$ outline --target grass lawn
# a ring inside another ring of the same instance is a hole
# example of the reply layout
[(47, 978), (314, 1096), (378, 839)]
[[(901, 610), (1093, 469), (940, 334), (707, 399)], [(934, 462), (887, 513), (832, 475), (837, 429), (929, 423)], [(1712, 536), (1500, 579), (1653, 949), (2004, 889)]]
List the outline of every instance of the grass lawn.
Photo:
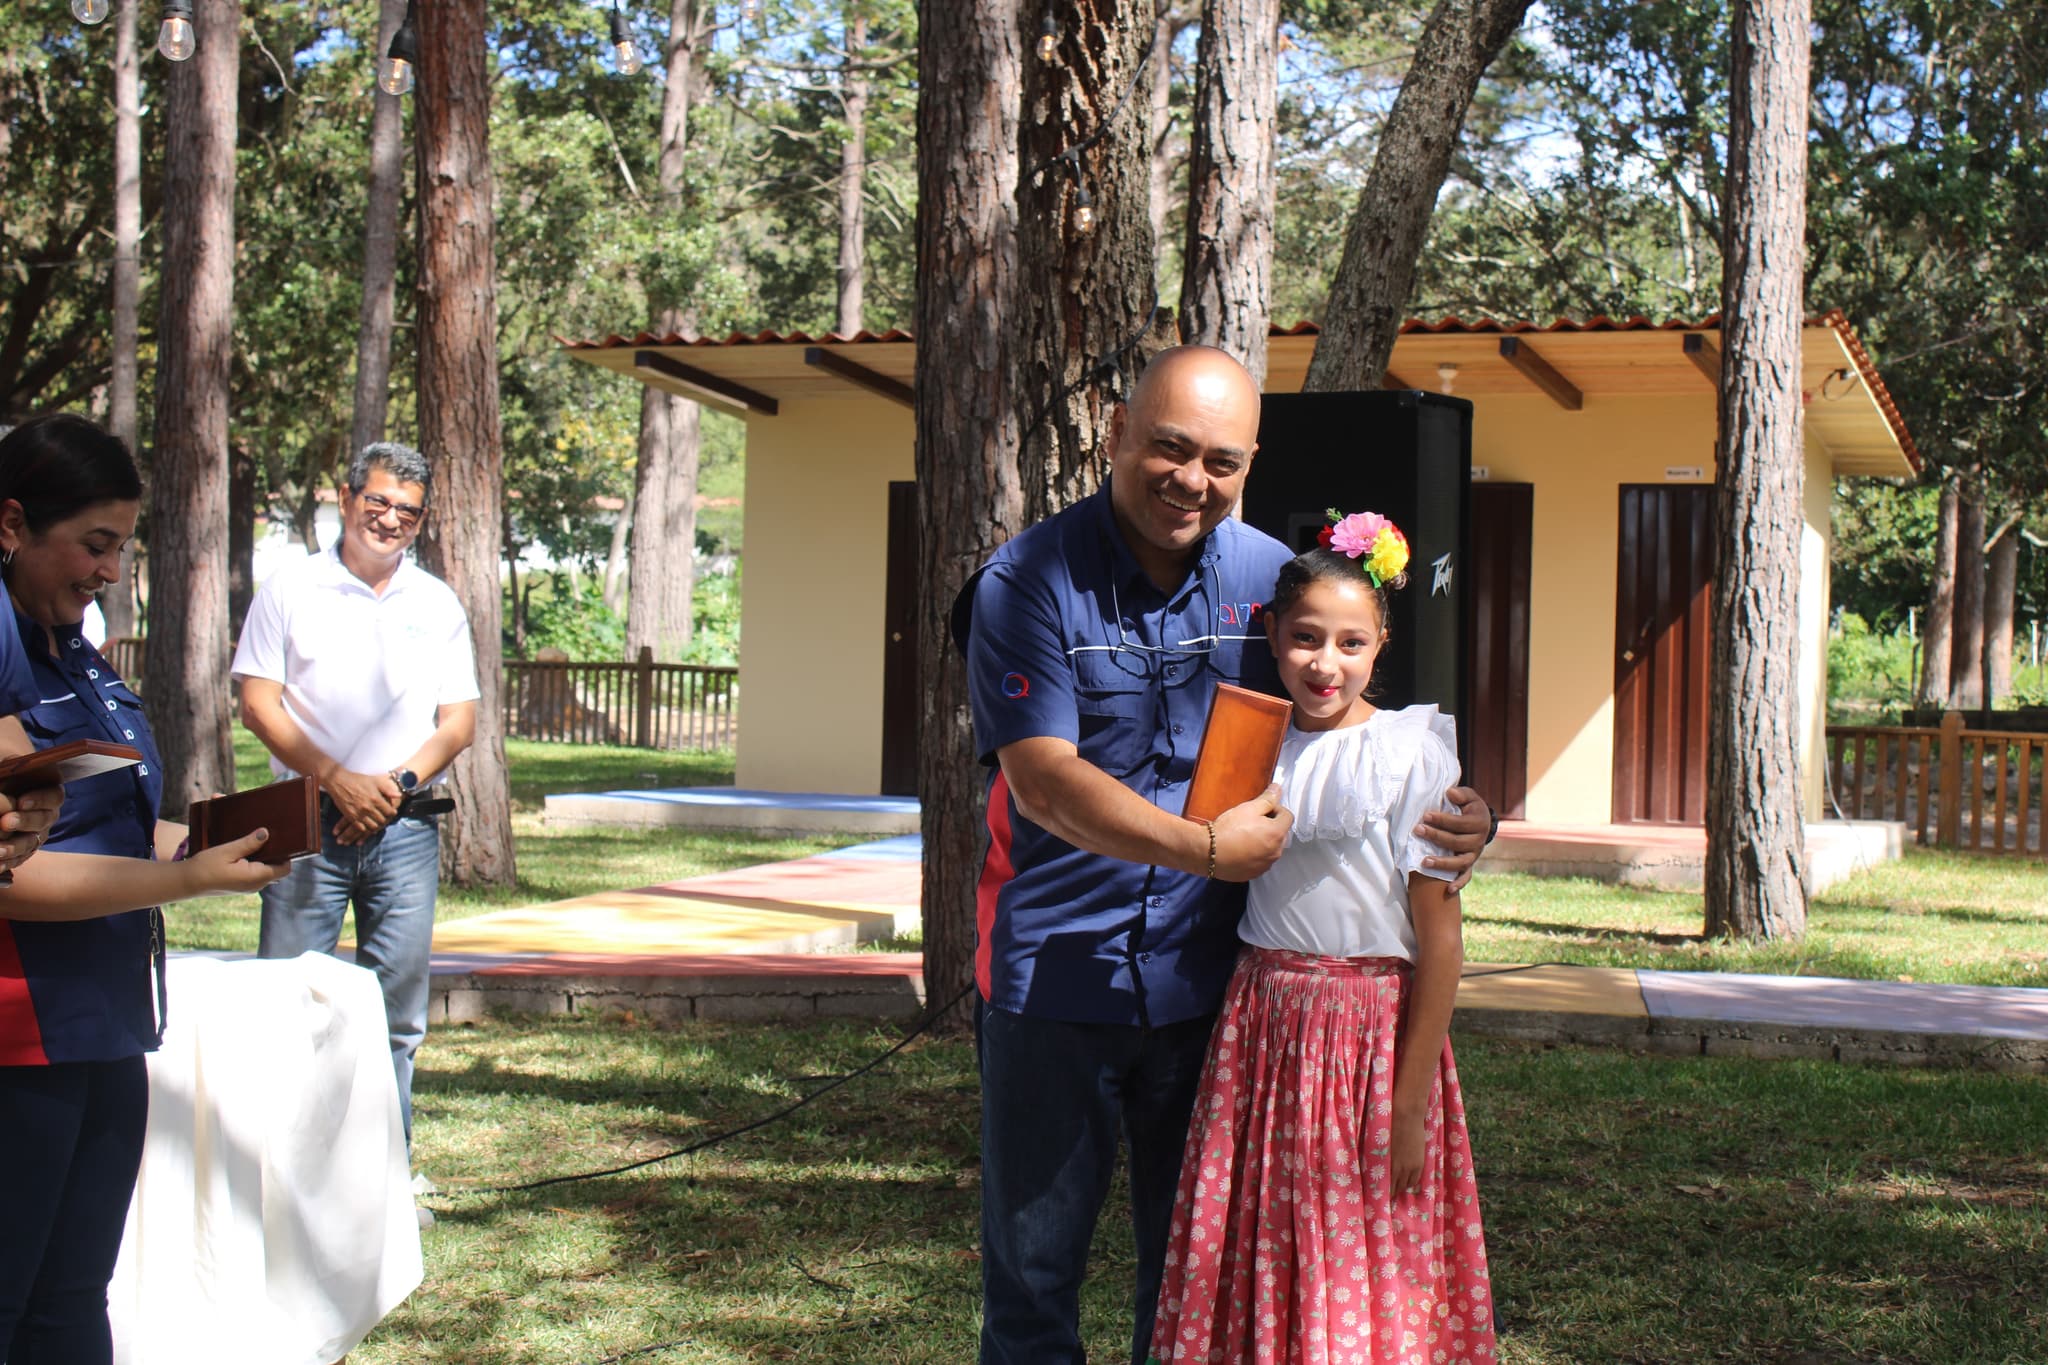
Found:
[[(442, 1183), (441, 1222), (425, 1234), (428, 1280), (351, 1358), (351, 1365), (573, 1365), (627, 1359), (657, 1362), (955, 1362), (971, 1359), (977, 1324), (977, 1113), (971, 1047), (957, 1040), (926, 1041), (787, 1120), (647, 1172), (513, 1196), (463, 1195), (462, 1189), (632, 1161), (759, 1116), (880, 1052), (896, 1035), (860, 1024), (651, 1026), (626, 1021), (502, 1019), (429, 1037), (418, 1078), (418, 1161)], [(1658, 1059), (1471, 1040), (1460, 1047), (1508, 1363), (1735, 1362), (2003, 1365), (2042, 1361), (2048, 1334), (2048, 1083), (2036, 1078), (1729, 1059)], [(1083, 1312), (1091, 1360), (1120, 1358), (1133, 1268), (1122, 1194), (1115, 1194), (1096, 1246)]]

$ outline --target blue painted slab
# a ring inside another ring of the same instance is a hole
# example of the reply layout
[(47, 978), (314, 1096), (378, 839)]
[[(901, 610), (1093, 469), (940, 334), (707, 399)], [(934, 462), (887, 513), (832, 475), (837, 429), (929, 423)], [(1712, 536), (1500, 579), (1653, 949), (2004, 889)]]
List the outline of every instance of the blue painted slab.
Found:
[(600, 798), (657, 804), (834, 811), (853, 811), (883, 814), (916, 814), (920, 805), (915, 797), (783, 792), (723, 787), (698, 787), (673, 789), (647, 789), (549, 794), (551, 799)]
[(1651, 1017), (1780, 1024), (1858, 1030), (1966, 1034), (1984, 1037), (2048, 1040), (2048, 990), (1726, 973), (1640, 970), (1638, 977), (1645, 1005)]

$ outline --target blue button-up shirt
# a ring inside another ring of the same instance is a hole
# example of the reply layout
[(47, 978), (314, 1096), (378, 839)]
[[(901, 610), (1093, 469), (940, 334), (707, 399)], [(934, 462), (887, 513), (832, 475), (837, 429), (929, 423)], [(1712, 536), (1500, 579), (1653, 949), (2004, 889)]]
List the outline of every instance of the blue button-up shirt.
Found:
[[(143, 763), (66, 784), (63, 809), (44, 846), (52, 851), (152, 858), (162, 784), (159, 758), (138, 698), (76, 626), (55, 627), (56, 655), (51, 655), (45, 629), (17, 611), (15, 639), (35, 688), (34, 700), (18, 717), (38, 749), (84, 738), (130, 745), (146, 755)], [(151, 966), (156, 952), (157, 911), (140, 910), (77, 922), (9, 922), (13, 949), (33, 1007), (30, 1019), (11, 1021), (0, 1047), (22, 1061), (70, 1062), (112, 1060), (156, 1049), (159, 1039)]]
[(1259, 610), (1289, 554), (1279, 542), (1235, 520), (1225, 520), (1204, 540), (1187, 578), (1165, 593), (1150, 581), (1122, 539), (1105, 489), (1016, 537), (991, 557), (968, 588), (954, 626), (965, 645), (978, 750), (993, 770), (988, 796), (989, 845), (978, 889), (978, 983), (989, 1004), (1015, 1012), (1068, 1021), (1160, 1025), (1199, 1017), (1218, 1008), (1235, 956), (1245, 888), (1161, 867), (1136, 864), (1078, 849), (1022, 818), (995, 763), (998, 749), (1029, 737), (1057, 737), (1074, 743), (1080, 755), (1169, 813), (1181, 811), (1217, 682), (1281, 691)]

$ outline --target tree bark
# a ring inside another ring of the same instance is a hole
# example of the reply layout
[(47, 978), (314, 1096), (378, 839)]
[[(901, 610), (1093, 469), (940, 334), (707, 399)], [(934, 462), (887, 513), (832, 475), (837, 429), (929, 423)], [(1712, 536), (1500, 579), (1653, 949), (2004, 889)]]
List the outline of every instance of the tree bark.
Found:
[(442, 822), (442, 876), (459, 885), (510, 885), (515, 873), (501, 699), (502, 665), (502, 447), (496, 338), (494, 224), (489, 143), (484, 0), (437, 0), (416, 10), (420, 59), (414, 96), (419, 209), (418, 392), (420, 447), (436, 465), (433, 511), (418, 542), (420, 562), (451, 587), (469, 615), (480, 689), (475, 741), (452, 767), (454, 809)]
[(1427, 19), (1409, 69), (1380, 135), (1372, 170), (1353, 216), (1304, 385), (1307, 393), (1377, 389), (1391, 355), (1412, 289), (1417, 262), (1462, 123), (1484, 71), (1517, 29), (1531, 0), (1439, 0)]
[(1987, 707), (1994, 708), (2012, 695), (2012, 673), (2019, 538), (2019, 527), (2015, 523), (2005, 528), (1988, 552), (1984, 612), (1984, 652)]
[[(626, 656), (630, 661), (644, 646), (665, 662), (679, 659), (690, 638), (701, 412), (697, 404), (650, 385), (643, 390), (631, 533)], [(704, 0), (671, 0), (657, 166), (658, 199), (663, 213), (680, 216), (682, 209), (689, 117), (700, 70), (700, 52), (709, 39), (715, 17)], [(658, 306), (652, 329), (659, 335), (694, 333), (695, 317), (682, 300), (659, 297), (659, 286), (650, 282), (649, 292)]]
[(1275, 205), (1274, 130), (1276, 120), (1279, 0), (1205, 0), (1197, 52), (1193, 120), (1189, 156), (1189, 191), (1180, 310), (1183, 339), (1219, 347), (1237, 358), (1263, 387), (1267, 363)]
[(1936, 542), (1922, 640), (1922, 658), (1919, 700), (1921, 706), (1945, 707), (1948, 703), (1951, 676), (1958, 513), (1958, 479), (1952, 473), (1944, 479), (1940, 493)]
[(1151, 88), (1148, 169), (1148, 212), (1155, 244), (1166, 242), (1167, 220), (1172, 201), (1173, 123), (1171, 68), (1171, 47), (1189, 20), (1181, 4), (1162, 5), (1155, 19), (1154, 47), (1155, 65)]
[(845, 43), (847, 68), (842, 79), (841, 101), (846, 132), (841, 147), (841, 165), (839, 185), (839, 241), (837, 271), (838, 294), (835, 329), (840, 335), (852, 336), (863, 328), (865, 227), (864, 223), (865, 117), (870, 94), (870, 78), (856, 65), (867, 42), (867, 20), (856, 14), (847, 21)]
[[(1059, 32), (1056, 60), (1030, 59), (1023, 67), (1017, 198), (1018, 290), (1015, 314), (1018, 407), (1026, 525), (1060, 510), (1099, 487), (1108, 469), (1104, 444), (1112, 413), (1127, 384), (1154, 352), (1178, 340), (1170, 312), (1158, 306), (1148, 196), (1150, 143), (1148, 119), (1154, 17), (1152, 0), (1031, 0), (1026, 9), (1026, 33), (1037, 34), (1043, 13), (1053, 12)], [(1084, 189), (1092, 203), (1096, 226), (1084, 234), (1077, 219)]]
[(149, 490), (152, 582), (169, 591), (159, 594), (145, 652), (146, 708), (163, 764), (163, 807), (171, 811), (234, 786), (228, 690), (229, 640), (227, 541), (228, 429), (232, 343), (235, 160), (240, 0), (197, 0), (193, 20), (200, 36), (195, 54), (164, 72), (167, 96), (162, 259), (154, 429), (157, 435)]
[(229, 457), (227, 538), (228, 570), (228, 613), (231, 636), (237, 636), (246, 617), (256, 586), (253, 576), (254, 531), (257, 512), (257, 460), (240, 442), (231, 441)]
[[(385, 437), (388, 411), (403, 151), (403, 97), (390, 95), (373, 82), (369, 150), (369, 176), (364, 223), (364, 259), (357, 355), (348, 459)], [(405, 15), (406, 0), (381, 0), (375, 55), (381, 61)]]
[(615, 518), (602, 581), (602, 601), (607, 610), (617, 612), (622, 602), (629, 537), (634, 518), (635, 505), (634, 490), (628, 489), (624, 504)]
[(976, 944), (975, 891), (983, 845), (986, 777), (976, 761), (966, 679), (949, 630), (953, 599), (980, 564), (1024, 524), (1011, 374), (1017, 260), (1013, 192), (1017, 179), (1017, 110), (1023, 55), (1018, 0), (988, 0), (971, 7), (949, 0), (919, 0), (917, 134), (915, 464), (919, 503), (919, 643), (922, 695), (918, 789), (921, 802), (923, 967), (928, 1004), (937, 1011), (971, 985)]
[[(140, 459), (138, 414), (139, 248), (141, 226), (140, 115), (137, 0), (118, 0), (115, 23), (114, 235), (112, 345), (110, 389), (110, 430)], [(120, 577), (100, 594), (109, 638), (124, 638), (138, 633), (134, 589), (135, 547), (132, 541), (122, 549)]]
[(1799, 562), (1803, 500), (1801, 349), (1809, 31), (1807, 0), (1736, 0), (1722, 298), (1724, 359), (1719, 407), (1716, 554), (1711, 623), (1704, 927), (1709, 935), (1757, 940), (1802, 937), (1806, 914), (1798, 694), (1799, 626), (1797, 577), (1784, 569)]
[(1984, 705), (1983, 661), (1985, 614), (1985, 510), (1981, 467), (1972, 467), (1964, 473), (1959, 483), (1952, 641), (1948, 706), (1955, 710), (1972, 710)]

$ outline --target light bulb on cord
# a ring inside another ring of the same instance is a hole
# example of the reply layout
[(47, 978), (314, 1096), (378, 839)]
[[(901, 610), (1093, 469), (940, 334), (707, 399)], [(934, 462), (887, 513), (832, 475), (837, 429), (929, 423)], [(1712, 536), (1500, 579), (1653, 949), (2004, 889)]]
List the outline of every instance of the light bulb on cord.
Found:
[(1056, 59), (1058, 44), (1058, 30), (1052, 14), (1048, 12), (1043, 18), (1040, 35), (1037, 41), (1036, 50), (1040, 60), (1049, 62)]
[(1076, 208), (1074, 218), (1074, 225), (1077, 233), (1084, 236), (1092, 234), (1096, 223), (1096, 213), (1093, 198), (1084, 184), (1077, 188)]
[(405, 14), (398, 29), (394, 33), (379, 71), (378, 85), (387, 93), (396, 97), (405, 95), (414, 88), (418, 49), (413, 7), (409, 0)]
[(195, 49), (195, 36), (192, 20), (192, 0), (166, 0), (157, 42), (157, 50), (165, 59), (176, 62), (190, 59)]
[(76, 19), (81, 23), (89, 26), (101, 23), (108, 17), (111, 11), (109, 0), (71, 0), (71, 11)]
[(631, 77), (640, 70), (641, 62), (623, 13), (615, 7), (609, 15), (609, 39), (617, 70), (622, 75)]

